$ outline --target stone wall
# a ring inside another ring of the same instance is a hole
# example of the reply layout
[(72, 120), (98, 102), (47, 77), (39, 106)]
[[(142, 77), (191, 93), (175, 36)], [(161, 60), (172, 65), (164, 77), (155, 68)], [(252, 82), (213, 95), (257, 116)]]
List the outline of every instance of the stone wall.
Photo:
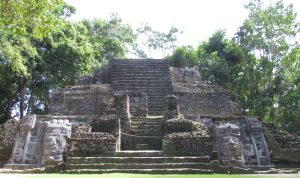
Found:
[(175, 83), (184, 83), (195, 84), (199, 84), (203, 83), (200, 75), (198, 71), (194, 68), (176, 68), (170, 67), (170, 73), (172, 78), (172, 82)]
[(4, 124), (0, 125), (0, 162), (0, 166), (2, 166), (8, 162), (13, 150), (15, 139), (17, 131), (20, 121), (15, 119), (8, 119)]
[[(146, 150), (144, 149), (151, 150), (161, 150), (162, 140), (161, 136), (138, 136), (126, 134), (122, 134), (121, 140), (122, 144), (122, 150)], [(143, 146), (146, 146), (146, 148), (141, 147)], [(138, 147), (140, 144), (140, 148)]]
[(109, 85), (91, 85), (89, 86), (76, 86), (63, 89), (54, 90), (51, 94), (51, 101), (49, 110), (49, 114), (54, 115), (95, 115), (102, 114), (108, 109), (110, 109), (113, 102), (113, 93), (109, 92)]
[(130, 115), (135, 116), (147, 116), (148, 114), (148, 107), (147, 102), (148, 102), (146, 93), (142, 92), (130, 92), (128, 93), (129, 97), (129, 102), (130, 106), (129, 107), (130, 111)]
[(78, 133), (72, 134), (71, 138), (68, 139), (68, 149), (67, 155), (70, 156), (114, 156), (117, 148), (116, 139), (114, 136), (108, 133), (98, 132), (94, 132), (90, 133)]
[(186, 132), (184, 133), (176, 133), (165, 135), (167, 136), (163, 138), (163, 152), (164, 156), (212, 156), (213, 148), (213, 139), (207, 135), (203, 135), (203, 133), (201, 132)]
[(197, 116), (197, 115), (206, 117), (231, 118), (235, 116), (240, 116), (241, 114), (238, 104), (232, 102), (230, 97), (227, 93), (222, 87), (210, 85), (198, 84), (190, 84), (178, 83), (174, 84), (174, 88), (175, 94), (178, 98), (179, 113), (186, 115), (192, 115)]
[(111, 114), (106, 114), (101, 116), (100, 116), (94, 119), (91, 123), (91, 132), (105, 132), (111, 134), (115, 136), (117, 136), (120, 128), (119, 127), (119, 117), (118, 119), (117, 115)]
[(215, 117), (232, 118), (235, 114), (235, 108), (233, 108), (233, 105), (228, 95), (224, 94), (212, 93), (203, 94), (205, 93), (175, 93), (178, 97), (179, 109), (180, 113), (184, 114), (185, 115), (197, 115), (209, 117)]
[(90, 75), (82, 77), (77, 80), (76, 85), (84, 85), (101, 84), (109, 84), (111, 81), (111, 69), (110, 64), (106, 65), (105, 65), (100, 68), (96, 70)]
[[(163, 139), (163, 152), (164, 156), (211, 156), (213, 151), (213, 142), (212, 137), (208, 135), (208, 128), (203, 124), (190, 120), (186, 119), (181, 115), (174, 115), (178, 117), (172, 118), (168, 118), (164, 120), (164, 132), (165, 136)], [(177, 107), (172, 104), (176, 103), (176, 98), (170, 96), (167, 97), (169, 105), (167, 108), (166, 113), (169, 113), (169, 111), (176, 111)]]
[[(300, 147), (299, 149), (300, 144), (298, 143), (299, 137), (295, 136), (294, 135), (292, 140), (294, 141), (289, 141), (292, 136), (291, 135), (284, 132), (279, 131), (274, 125), (275, 124), (268, 123), (264, 123), (264, 135), (265, 135), (269, 150), (270, 150), (271, 156), (273, 163), (280, 165), (288, 166), (293, 166), (298, 167), (300, 164)], [(286, 138), (288, 137), (290, 138), (286, 140), (282, 138)]]
[(170, 119), (165, 122), (164, 125), (164, 133), (167, 134), (176, 133), (185, 132), (189, 132), (202, 131), (207, 132), (207, 127), (204, 125), (200, 123), (192, 121), (192, 120), (185, 119), (181, 117), (181, 118)]

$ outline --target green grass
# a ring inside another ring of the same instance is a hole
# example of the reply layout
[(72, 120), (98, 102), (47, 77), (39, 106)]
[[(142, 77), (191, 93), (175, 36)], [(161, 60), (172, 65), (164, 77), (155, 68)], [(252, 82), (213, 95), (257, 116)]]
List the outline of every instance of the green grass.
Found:
[[(275, 178), (275, 177), (269, 176), (260, 176), (240, 175), (220, 174), (184, 174), (180, 175), (176, 174), (156, 175), (144, 174), (136, 174), (116, 173), (111, 173), (109, 174), (39, 174), (34, 176), (26, 177), (27, 178), (246, 178), (244, 177), (253, 178)], [(276, 178), (280, 178), (278, 177), (276, 177)]]

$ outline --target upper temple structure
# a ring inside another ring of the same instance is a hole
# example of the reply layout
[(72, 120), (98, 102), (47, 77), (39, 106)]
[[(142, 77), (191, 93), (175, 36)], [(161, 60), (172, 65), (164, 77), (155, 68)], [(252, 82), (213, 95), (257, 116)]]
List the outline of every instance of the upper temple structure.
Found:
[(277, 163), (286, 161), (299, 164), (300, 160), (299, 144), (291, 148), (284, 148), (275, 136), (275, 132), (270, 125), (262, 123), (258, 118), (243, 116), (238, 104), (232, 101), (229, 95), (222, 87), (204, 84), (197, 70), (190, 68), (174, 68), (170, 67), (167, 60), (153, 60), (114, 60), (96, 71), (91, 75), (78, 79), (76, 85), (51, 91), (51, 102), (48, 115), (29, 115), (22, 120), (17, 132), (15, 144), (11, 157), (5, 167), (15, 169), (21, 169), (62, 165), (65, 172), (92, 173), (113, 172), (168, 173), (193, 173), (238, 172), (243, 173), (275, 170)]

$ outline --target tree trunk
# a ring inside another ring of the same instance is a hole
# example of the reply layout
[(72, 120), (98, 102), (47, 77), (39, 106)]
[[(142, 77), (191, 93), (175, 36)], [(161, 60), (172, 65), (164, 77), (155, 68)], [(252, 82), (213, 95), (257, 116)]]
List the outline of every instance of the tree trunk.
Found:
[(19, 105), (20, 119), (22, 119), (24, 115), (24, 89), (25, 83), (23, 78), (20, 78), (19, 81), (19, 96), (20, 98), (19, 103), (20, 101)]
[(12, 96), (8, 96), (7, 100), (8, 100), (7, 116), (7, 119), (10, 119), (12, 117), (11, 113), (12, 115), (11, 111), (13, 100)]

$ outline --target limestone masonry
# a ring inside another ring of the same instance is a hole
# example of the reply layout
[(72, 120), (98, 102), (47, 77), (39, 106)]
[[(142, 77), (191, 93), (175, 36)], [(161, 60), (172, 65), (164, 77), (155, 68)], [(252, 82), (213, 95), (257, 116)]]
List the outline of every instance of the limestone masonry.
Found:
[(226, 91), (221, 87), (204, 84), (197, 70), (189, 68), (171, 68), (166, 60), (113, 60), (107, 65), (95, 71), (92, 75), (78, 79), (77, 85), (52, 91), (49, 115), (30, 115), (21, 120), (16, 136), (15, 143), (10, 159), (4, 167), (15, 169), (22, 169), (63, 165), (59, 168), (66, 172), (90, 173), (113, 172), (167, 173), (193, 173), (236, 172), (245, 173), (258, 171), (275, 171), (274, 167), (287, 163), (296, 165), (300, 163), (300, 144), (299, 139), (290, 139), (286, 142), (271, 124), (263, 124), (258, 118), (243, 116), (238, 104), (232, 101)]

